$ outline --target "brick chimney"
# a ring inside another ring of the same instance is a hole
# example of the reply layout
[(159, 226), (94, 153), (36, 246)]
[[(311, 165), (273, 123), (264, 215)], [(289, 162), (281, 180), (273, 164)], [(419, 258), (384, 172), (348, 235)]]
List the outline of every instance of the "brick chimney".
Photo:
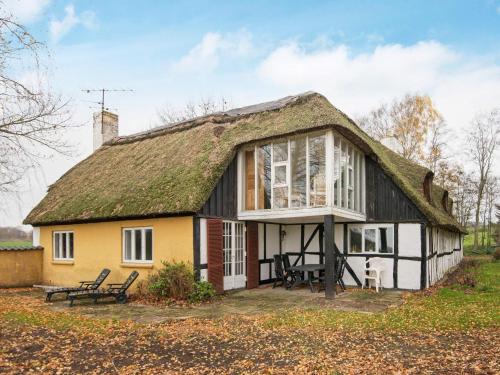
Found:
[(118, 136), (118, 115), (104, 110), (105, 111), (93, 113), (93, 149), (94, 151), (100, 147), (104, 143), (109, 141)]

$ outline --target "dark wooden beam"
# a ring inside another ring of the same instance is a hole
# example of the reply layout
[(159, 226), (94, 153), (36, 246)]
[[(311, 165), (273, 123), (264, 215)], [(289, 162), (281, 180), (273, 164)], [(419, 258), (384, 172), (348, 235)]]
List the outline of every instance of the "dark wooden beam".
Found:
[(423, 222), (421, 225), (421, 266), (420, 285), (420, 289), (422, 290), (426, 288), (427, 284), (427, 245), (426, 230), (426, 226)]
[(397, 289), (398, 287), (398, 271), (399, 249), (399, 224), (397, 223), (395, 224), (394, 225), (394, 229), (393, 233), (394, 239), (393, 249), (394, 253), (393, 268), (393, 288)]
[(335, 252), (335, 220), (333, 215), (324, 215), (324, 222), (325, 252), (325, 296), (327, 299), (331, 299), (335, 298), (336, 290), (336, 270), (337, 256)]

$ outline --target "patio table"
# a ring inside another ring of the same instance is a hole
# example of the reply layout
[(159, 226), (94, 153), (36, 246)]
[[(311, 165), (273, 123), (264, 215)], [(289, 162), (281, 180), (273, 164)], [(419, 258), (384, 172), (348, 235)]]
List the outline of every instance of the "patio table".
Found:
[(308, 283), (312, 292), (314, 292), (313, 280), (315, 280), (314, 276), (314, 272), (319, 272), (325, 269), (325, 264), (303, 264), (305, 265), (291, 266), (290, 271), (307, 272), (308, 276), (306, 281), (303, 277), (300, 279), (296, 279), (291, 288), (293, 288), (298, 285)]

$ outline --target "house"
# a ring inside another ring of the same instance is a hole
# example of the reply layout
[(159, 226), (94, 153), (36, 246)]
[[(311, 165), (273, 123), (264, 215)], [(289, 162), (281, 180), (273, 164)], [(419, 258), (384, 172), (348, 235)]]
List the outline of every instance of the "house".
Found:
[(349, 266), (344, 276), (347, 285), (360, 285), (365, 261), (371, 257), (380, 257), (384, 259), (383, 287), (420, 290), (432, 285), (461, 260), (463, 229), (452, 215), (453, 203), (446, 191), (433, 184), (433, 172), (405, 159), (368, 136), (350, 119), (319, 94), (310, 92), (304, 94), (215, 114), (127, 136), (118, 136), (118, 118), (107, 111), (94, 115), (94, 142), (97, 148), (94, 153), (71, 169), (49, 188), (46, 196), (29, 214), (24, 223), (34, 225), (35, 245), (43, 245), (43, 282), (51, 284), (74, 284), (81, 279), (92, 278), (104, 267), (111, 268), (114, 280), (122, 280), (133, 269), (139, 270), (142, 278), (161, 265), (162, 260), (181, 260), (191, 262), (198, 277), (212, 282), (218, 291), (240, 288), (253, 288), (274, 279), (273, 254), (288, 252), (294, 263), (325, 263), (327, 279), (327, 295), (333, 295), (333, 266), (338, 251), (346, 254)]

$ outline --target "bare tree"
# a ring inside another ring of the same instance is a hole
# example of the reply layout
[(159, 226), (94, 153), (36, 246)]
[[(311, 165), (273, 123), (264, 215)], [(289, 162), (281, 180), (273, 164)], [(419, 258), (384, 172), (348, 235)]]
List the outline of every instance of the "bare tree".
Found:
[(443, 117), (436, 109), (429, 96), (413, 95), (407, 94), (403, 98), (394, 100), (390, 105), (384, 104), (367, 115), (356, 120), (369, 135), (378, 140), (393, 136), (399, 145), (401, 155), (410, 160), (424, 160), (434, 169), (438, 162), (443, 159), (443, 144), (442, 139), (444, 123)]
[(483, 224), (482, 247), (484, 247), (484, 240), (486, 237), (486, 246), (491, 247), (492, 228), (493, 218), (493, 210), (496, 198), (499, 192), (498, 179), (496, 176), (489, 176), (485, 184), (484, 195)]
[(499, 143), (500, 127), (500, 109), (495, 109), (490, 112), (477, 115), (472, 121), (471, 128), (468, 132), (466, 140), (469, 154), (475, 167), (478, 178), (476, 197), (474, 236), (474, 250), (477, 251), (478, 247), (478, 233), (481, 209), (486, 184), (491, 172), (494, 159), (495, 152)]
[(158, 116), (162, 125), (172, 125), (179, 122), (190, 120), (197, 117), (209, 115), (214, 113), (226, 111), (230, 105), (228, 99), (222, 97), (218, 100), (211, 97), (205, 97), (196, 102), (188, 102), (183, 108), (177, 109), (169, 105), (166, 105), (162, 108), (158, 110)]
[(43, 44), (39, 42), (30, 34), (26, 28), (15, 21), (12, 15), (5, 13), (0, 5), (0, 193), (16, 191), (17, 185), (28, 169), (36, 165), (39, 159), (47, 156), (54, 151), (59, 152), (68, 152), (69, 148), (62, 136), (62, 130), (68, 126), (70, 116), (67, 103), (58, 96), (52, 94), (45, 79), (47, 71), (43, 69), (42, 54), (46, 54), (46, 50)]

